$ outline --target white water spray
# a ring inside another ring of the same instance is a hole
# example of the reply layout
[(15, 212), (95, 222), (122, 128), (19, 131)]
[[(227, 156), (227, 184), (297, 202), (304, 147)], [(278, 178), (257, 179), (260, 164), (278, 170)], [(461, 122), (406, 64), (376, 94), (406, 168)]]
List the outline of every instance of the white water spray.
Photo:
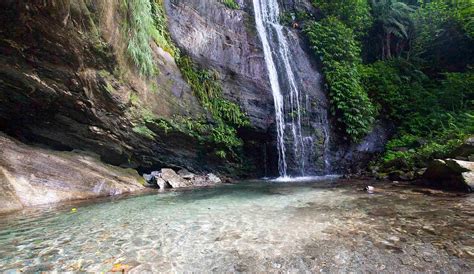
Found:
[[(279, 23), (279, 6), (277, 0), (253, 0), (254, 11), (257, 30), (262, 43), (265, 59), (274, 100), (277, 130), (277, 141), (279, 160), (279, 172), (281, 177), (288, 177), (287, 153), (285, 145), (285, 131), (287, 126), (291, 131), (292, 145), (292, 152), (300, 174), (299, 175), (304, 176), (306, 171), (305, 166), (306, 156), (301, 124), (301, 100), (295, 76), (290, 63), (291, 53), (288, 46), (288, 42), (283, 32), (283, 28)], [(285, 107), (284, 102), (284, 98), (279, 81), (286, 81), (289, 92), (289, 104)], [(280, 61), (282, 69), (284, 72), (280, 77), (286, 79), (279, 79), (277, 67), (276, 59)], [(287, 110), (290, 121), (285, 122), (285, 109)], [(273, 53), (270, 43), (279, 51)]]

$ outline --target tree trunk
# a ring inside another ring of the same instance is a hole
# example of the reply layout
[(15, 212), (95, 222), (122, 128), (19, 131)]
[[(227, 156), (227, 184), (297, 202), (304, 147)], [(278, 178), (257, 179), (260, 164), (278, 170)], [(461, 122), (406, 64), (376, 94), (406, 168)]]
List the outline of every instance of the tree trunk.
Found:
[(385, 37), (384, 35), (380, 35), (379, 38), (381, 42), (380, 44), (381, 46), (381, 60), (385, 60), (386, 58), (386, 44)]
[(392, 58), (391, 53), (391, 35), (392, 34), (388, 33), (386, 35), (386, 59), (390, 59)]

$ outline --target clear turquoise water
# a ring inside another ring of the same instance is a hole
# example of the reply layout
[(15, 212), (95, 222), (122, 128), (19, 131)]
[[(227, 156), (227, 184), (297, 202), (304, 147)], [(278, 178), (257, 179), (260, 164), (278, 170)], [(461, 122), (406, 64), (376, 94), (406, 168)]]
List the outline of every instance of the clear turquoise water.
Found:
[[(129, 266), (132, 272), (156, 271), (167, 272), (191, 272), (288, 271), (292, 272), (317, 271), (386, 271), (390, 272), (439, 270), (473, 272), (474, 240), (474, 198), (471, 196), (429, 191), (390, 184), (376, 185), (377, 193), (370, 195), (360, 190), (369, 182), (339, 181), (319, 181), (303, 183), (250, 182), (213, 188), (143, 195), (117, 199), (108, 199), (85, 203), (25, 211), (0, 217), (0, 271), (110, 271), (116, 262)], [(70, 210), (77, 207), (76, 213)]]

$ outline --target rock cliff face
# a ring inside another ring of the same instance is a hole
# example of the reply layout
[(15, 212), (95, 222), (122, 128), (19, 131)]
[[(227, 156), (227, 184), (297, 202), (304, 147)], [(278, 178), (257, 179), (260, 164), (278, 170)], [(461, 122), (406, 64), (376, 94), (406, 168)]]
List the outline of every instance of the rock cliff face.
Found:
[(264, 56), (255, 28), (252, 14), (248, 4), (244, 4), (245, 9), (235, 10), (227, 8), (219, 0), (165, 0), (171, 35), (178, 46), (182, 49), (203, 67), (210, 68), (218, 71), (223, 83), (226, 97), (242, 105), (249, 116), (253, 124), (262, 131), (266, 132), (272, 122), (273, 112), (273, 101), (264, 60)]
[[(225, 94), (227, 98), (240, 104), (248, 114), (253, 124), (257, 130), (267, 135), (266, 140), (269, 144), (270, 159), (275, 157), (276, 148), (274, 142), (276, 142), (274, 104), (267, 71), (261, 42), (256, 31), (253, 12), (253, 5), (251, 0), (239, 1), (241, 9), (235, 10), (227, 8), (219, 0), (170, 0), (165, 1), (168, 14), (170, 31), (178, 46), (204, 67), (211, 68), (219, 72), (225, 89)], [(311, 156), (321, 161), (313, 168), (312, 173), (325, 172), (322, 168), (327, 135), (323, 132), (324, 128), (323, 122), (327, 114), (328, 102), (321, 83), (321, 76), (313, 59), (306, 51), (305, 44), (298, 31), (287, 27), (287, 35), (294, 58), (291, 65), (296, 75), (298, 88), (305, 94), (304, 106), (310, 120), (303, 122), (314, 137)], [(311, 5), (305, 1), (282, 1), (282, 6), (290, 11), (296, 9), (310, 9)], [(281, 83), (284, 88), (286, 83)]]
[[(59, 151), (81, 150), (95, 152), (105, 163), (147, 171), (165, 167), (184, 167), (194, 172), (228, 172), (224, 163), (208, 153), (208, 148), (194, 138), (178, 132), (169, 133), (157, 126), (147, 124), (147, 116), (170, 118), (177, 116), (200, 117), (207, 115), (181, 74), (172, 56), (152, 42), (151, 46), (159, 73), (152, 77), (141, 77), (125, 53), (127, 47), (123, 24), (126, 15), (121, 10), (121, 1), (53, 0), (39, 1), (5, 0), (0, 2), (0, 114), (0, 130), (24, 143), (40, 145)], [(251, 120), (251, 127), (239, 131), (239, 136), (244, 139), (246, 155), (251, 169), (244, 171), (251, 176), (276, 175), (275, 119), (273, 98), (267, 74), (263, 51), (255, 26), (251, 0), (239, 0), (240, 10), (229, 9), (218, 0), (164, 0), (170, 32), (176, 45), (203, 68), (217, 70), (223, 85), (224, 96), (242, 107)], [(311, 129), (321, 129), (321, 119), (326, 115), (328, 104), (325, 92), (321, 87), (322, 78), (318, 71), (318, 66), (307, 50), (298, 30), (287, 28), (286, 32), (295, 57), (292, 61), (300, 88), (306, 90)], [(333, 142), (333, 163), (344, 157), (345, 167), (353, 163), (350, 149)], [(308, 1), (280, 1), (285, 10), (301, 9), (311, 11), (312, 7)], [(322, 132), (316, 132), (314, 157), (322, 158), (327, 142)], [(154, 138), (141, 131), (144, 125), (153, 132)]]
[(183, 79), (172, 57), (156, 45), (152, 45), (160, 74), (147, 80), (140, 76), (124, 55), (125, 46), (121, 23), (124, 19), (117, 1), (50, 0), (37, 2), (25, 1), (1, 1), (0, 6), (0, 91), (0, 129), (25, 142), (44, 144), (59, 150), (81, 149), (95, 152), (105, 161), (112, 164), (144, 169), (159, 166), (183, 166), (196, 171), (205, 170), (219, 170), (219, 163), (206, 157), (197, 141), (180, 134), (165, 134), (158, 128), (154, 129), (156, 136), (154, 141), (135, 130), (143, 121), (143, 113), (149, 113), (161, 117), (170, 118), (176, 115), (191, 117), (202, 116), (204, 112), (188, 85)]

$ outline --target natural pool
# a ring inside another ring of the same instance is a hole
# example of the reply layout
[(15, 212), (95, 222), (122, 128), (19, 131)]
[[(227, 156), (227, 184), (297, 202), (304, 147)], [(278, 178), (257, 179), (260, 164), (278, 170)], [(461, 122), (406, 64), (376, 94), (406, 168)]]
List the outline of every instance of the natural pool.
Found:
[[(292, 272), (375, 271), (399, 272), (404, 271), (449, 271), (472, 272), (474, 265), (474, 196), (433, 191), (396, 184), (340, 180), (325, 180), (301, 183), (269, 182), (248, 182), (211, 188), (100, 200), (95, 202), (24, 211), (0, 217), (0, 271), (108, 271), (119, 264), (133, 272), (155, 271), (168, 272), (193, 272), (288, 271)], [(368, 194), (361, 190), (365, 184), (376, 185), (376, 194)]]

